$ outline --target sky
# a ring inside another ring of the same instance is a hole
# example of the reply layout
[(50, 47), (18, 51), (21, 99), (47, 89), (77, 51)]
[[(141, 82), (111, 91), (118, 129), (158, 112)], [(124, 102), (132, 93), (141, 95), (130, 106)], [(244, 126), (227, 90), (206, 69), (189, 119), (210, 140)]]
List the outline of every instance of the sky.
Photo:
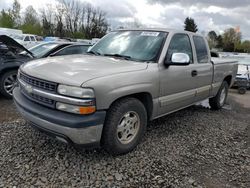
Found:
[[(197, 24), (200, 33), (206, 33), (209, 31), (213, 30), (220, 34), (226, 29), (230, 27), (235, 27), (239, 26), (243, 39), (247, 39), (250, 40), (250, 0), (175, 0), (79, 0), (82, 1), (86, 1), (98, 7), (106, 12), (106, 16), (110, 25), (114, 28), (122, 25), (122, 23), (137, 20), (146, 27), (161, 27), (177, 29), (183, 29), (184, 21), (186, 17), (192, 17)], [(19, 0), (20, 3), (23, 10), (29, 5), (31, 5), (38, 10), (44, 6), (56, 2), (56, 0)], [(0, 0), (0, 9), (10, 7), (13, 1), (14, 0)]]

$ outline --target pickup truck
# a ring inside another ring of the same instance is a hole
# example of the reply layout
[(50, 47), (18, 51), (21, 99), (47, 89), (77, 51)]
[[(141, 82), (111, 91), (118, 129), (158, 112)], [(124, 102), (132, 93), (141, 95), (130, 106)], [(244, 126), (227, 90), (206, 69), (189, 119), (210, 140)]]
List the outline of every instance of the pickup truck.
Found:
[(12, 36), (14, 40), (15, 40), (20, 44), (24, 46), (26, 48), (30, 48), (39, 44), (40, 42), (41, 44), (41, 41), (38, 36), (30, 34), (23, 34), (21, 35), (14, 35)]
[(32, 61), (21, 66), (18, 75), (18, 83), (13, 92), (14, 99), (17, 109), (30, 124), (41, 131), (61, 141), (78, 146), (100, 146), (113, 155), (124, 154), (134, 149), (140, 141), (145, 131), (149, 121), (182, 109), (208, 98), (211, 108), (217, 110), (223, 107), (226, 100), (229, 88), (234, 81), (237, 71), (237, 63), (233, 61), (211, 60), (209, 48), (207, 42), (203, 36), (195, 33), (165, 29), (137, 29), (133, 30), (119, 30), (111, 32), (104, 37), (88, 51), (88, 55), (76, 55), (61, 57), (54, 57)]

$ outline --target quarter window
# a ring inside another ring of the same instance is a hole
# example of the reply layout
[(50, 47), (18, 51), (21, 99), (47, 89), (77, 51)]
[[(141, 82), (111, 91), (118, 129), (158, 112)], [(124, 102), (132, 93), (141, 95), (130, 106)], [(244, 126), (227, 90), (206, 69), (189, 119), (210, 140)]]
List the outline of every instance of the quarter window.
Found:
[(198, 64), (199, 63), (208, 63), (208, 53), (205, 41), (203, 37), (198, 36), (194, 36), (193, 38), (196, 51), (197, 57)]
[(193, 61), (193, 56), (192, 49), (189, 37), (187, 34), (175, 34), (172, 38), (168, 49), (167, 56), (167, 61), (171, 62), (171, 58), (174, 52), (175, 53), (186, 53), (190, 58), (190, 63), (194, 62)]

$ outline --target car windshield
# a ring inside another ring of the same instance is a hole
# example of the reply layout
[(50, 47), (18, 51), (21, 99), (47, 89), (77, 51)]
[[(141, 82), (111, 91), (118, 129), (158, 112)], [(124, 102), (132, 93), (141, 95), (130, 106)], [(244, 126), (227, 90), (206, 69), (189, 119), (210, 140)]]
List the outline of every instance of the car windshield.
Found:
[[(43, 57), (46, 54), (51, 50), (57, 46), (59, 45), (56, 43), (42, 43), (44, 44), (40, 44), (29, 49), (30, 52), (33, 52), (31, 53), (35, 56), (33, 57), (39, 58)], [(22, 54), (27, 54), (26, 52), (22, 52)]]
[(142, 61), (149, 61), (156, 62), (158, 57), (160, 53), (164, 42), (167, 36), (167, 32), (144, 31), (119, 31), (117, 32), (112, 32), (99, 41), (98, 43), (88, 50), (88, 53), (92, 53), (98, 55), (109, 56), (119, 58), (123, 58), (127, 60)]

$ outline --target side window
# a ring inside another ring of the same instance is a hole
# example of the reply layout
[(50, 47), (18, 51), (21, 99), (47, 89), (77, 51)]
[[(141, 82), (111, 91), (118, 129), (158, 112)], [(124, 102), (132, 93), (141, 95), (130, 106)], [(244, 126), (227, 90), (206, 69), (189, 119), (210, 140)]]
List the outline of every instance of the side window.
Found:
[(85, 47), (86, 46), (82, 47), (84, 46), (70, 46), (68, 47), (67, 47), (63, 49), (57, 53), (56, 54), (57, 56), (64, 55), (79, 54), (84, 53)]
[(30, 41), (29, 35), (28, 37), (27, 35), (24, 39), (24, 41)]
[(170, 44), (168, 48), (167, 57), (167, 61), (171, 61), (172, 54), (175, 53), (185, 53), (189, 55), (190, 59), (190, 63), (193, 63), (193, 56), (192, 49), (189, 37), (187, 34), (175, 34), (172, 38)]
[(36, 41), (34, 37), (35, 36), (30, 36), (31, 40), (32, 41)]
[(208, 53), (205, 41), (203, 38), (203, 37), (198, 36), (194, 36), (193, 38), (196, 51), (198, 63), (208, 63)]

